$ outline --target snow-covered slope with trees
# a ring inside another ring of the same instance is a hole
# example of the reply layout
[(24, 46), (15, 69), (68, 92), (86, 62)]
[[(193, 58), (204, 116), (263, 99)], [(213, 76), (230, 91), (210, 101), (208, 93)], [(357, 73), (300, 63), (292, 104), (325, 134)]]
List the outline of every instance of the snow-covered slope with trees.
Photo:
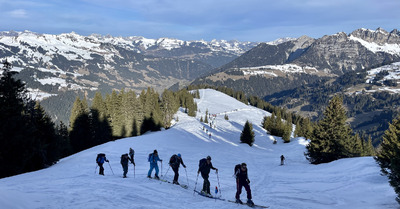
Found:
[[(371, 157), (344, 159), (325, 164), (311, 165), (304, 156), (306, 141), (302, 138), (295, 138), (289, 143), (284, 143), (277, 137), (278, 144), (272, 144), (275, 137), (267, 134), (260, 126), (263, 117), (271, 114), (242, 103), (222, 93), (212, 90), (200, 90), (201, 99), (197, 100), (199, 111), (196, 118), (189, 117), (181, 111), (176, 114), (177, 121), (174, 126), (167, 130), (119, 140), (100, 145), (60, 160), (57, 164), (49, 168), (8, 178), (0, 179), (0, 208), (130, 208), (215, 208), (226, 209), (247, 207), (223, 201), (206, 198), (193, 193), (195, 187), (198, 191), (202, 185), (202, 177), (197, 178), (198, 161), (208, 155), (212, 156), (212, 163), (219, 171), (218, 175), (212, 170), (210, 174), (211, 192), (218, 185), (223, 198), (233, 200), (236, 190), (235, 180), (232, 176), (234, 165), (246, 161), (249, 171), (253, 200), (257, 204), (269, 206), (274, 209), (295, 208), (299, 209), (322, 208), (363, 208), (397, 208), (396, 195), (388, 183), (386, 177), (380, 175), (379, 167)], [(180, 167), (180, 183), (189, 185), (188, 190), (178, 186), (146, 178), (149, 167), (147, 157), (154, 149), (158, 150), (160, 157), (164, 160), (162, 164), (162, 178), (172, 181), (173, 173), (166, 163), (172, 154), (181, 153), (187, 168)], [(136, 170), (131, 164), (127, 179), (122, 178), (122, 168), (120, 164), (120, 155), (129, 152), (129, 147), (135, 149)], [(252, 123), (256, 137), (254, 146), (250, 147), (246, 144), (241, 144), (239, 138), (246, 119)], [(105, 164), (105, 176), (95, 175), (95, 157), (100, 152), (106, 153), (111, 164)], [(215, 129), (210, 129), (208, 125), (199, 122), (201, 115), (204, 119), (206, 109), (211, 114), (216, 114)], [(286, 165), (279, 166), (281, 154), (286, 156)], [(203, 131), (203, 127), (207, 128), (211, 134), (211, 138)], [(246, 194), (244, 190), (240, 198), (245, 201)], [(226, 113), (230, 120), (223, 119)]]

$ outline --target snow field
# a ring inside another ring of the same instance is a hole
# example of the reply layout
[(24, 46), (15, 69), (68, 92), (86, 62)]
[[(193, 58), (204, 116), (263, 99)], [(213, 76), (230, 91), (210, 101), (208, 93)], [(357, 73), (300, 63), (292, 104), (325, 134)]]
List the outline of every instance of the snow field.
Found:
[[(190, 117), (180, 111), (175, 115), (179, 120), (170, 129), (159, 132), (145, 134), (139, 137), (127, 138), (103, 144), (65, 158), (52, 167), (38, 171), (0, 179), (0, 205), (10, 209), (19, 208), (175, 208), (216, 208), (225, 209), (249, 207), (207, 198), (192, 193), (194, 188), (200, 190), (203, 182), (202, 177), (197, 177), (198, 161), (210, 154), (214, 167), (219, 168), (218, 177), (214, 170), (210, 171), (211, 192), (213, 193), (219, 177), (220, 190), (223, 198), (234, 200), (236, 185), (232, 170), (236, 164), (245, 162), (248, 166), (254, 203), (280, 209), (287, 208), (307, 209), (312, 208), (397, 208), (396, 195), (388, 183), (386, 177), (380, 175), (379, 167), (371, 157), (344, 159), (327, 164), (311, 165), (304, 156), (306, 140), (297, 137), (290, 143), (285, 144), (277, 137), (278, 144), (272, 144), (275, 137), (267, 134), (260, 126), (263, 117), (271, 113), (244, 104), (220, 92), (206, 89), (200, 91), (201, 99), (197, 100), (199, 111), (196, 118)], [(149, 167), (147, 156), (156, 148), (162, 160), (162, 178), (172, 181), (174, 172), (166, 165), (171, 155), (181, 153), (187, 168), (180, 167), (180, 184), (189, 184), (189, 189), (184, 189), (178, 186), (146, 178)], [(122, 178), (122, 168), (120, 164), (120, 156), (129, 151), (129, 147), (135, 149), (135, 176), (132, 164), (129, 168), (128, 178)], [(253, 147), (240, 143), (240, 134), (246, 120), (252, 121), (255, 134), (255, 143)], [(111, 163), (104, 163), (105, 176), (95, 175), (96, 161), (96, 154), (104, 151)], [(209, 113), (217, 115), (214, 121), (216, 128), (210, 129), (208, 125), (199, 122), (200, 117), (204, 115), (208, 108)], [(286, 158), (286, 165), (279, 166), (282, 153)], [(243, 188), (241, 199), (246, 201), (246, 193)], [(207, 128), (211, 134), (211, 139), (202, 128)], [(224, 119), (225, 113), (229, 116), (229, 120)]]

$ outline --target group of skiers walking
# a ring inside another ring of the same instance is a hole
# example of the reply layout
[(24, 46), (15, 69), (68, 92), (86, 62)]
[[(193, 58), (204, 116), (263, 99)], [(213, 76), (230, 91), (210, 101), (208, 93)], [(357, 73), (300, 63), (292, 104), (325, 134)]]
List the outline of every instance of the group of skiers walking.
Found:
[[(236, 181), (237, 191), (235, 197), (237, 203), (244, 204), (240, 199), (240, 195), (244, 186), (247, 193), (247, 204), (254, 205), (252, 198), (250, 186), (250, 181), (248, 177), (247, 171), (247, 167), (246, 163), (242, 163), (235, 166), (234, 175), (236, 177)], [(208, 196), (211, 196), (210, 187), (209, 174), (212, 168), (218, 175), (218, 169), (214, 167), (211, 162), (211, 157), (207, 156), (199, 161), (198, 176), (200, 173), (203, 180), (203, 185), (202, 189), (201, 194)], [(180, 153), (171, 156), (169, 163), (169, 167), (170, 166), (174, 172), (174, 176), (173, 183), (179, 185), (178, 179), (179, 177), (179, 168), (181, 164), (185, 169), (186, 167), (183, 161)], [(148, 161), (150, 164), (150, 168), (147, 175), (148, 178), (152, 178), (151, 175), (153, 170), (155, 170), (154, 179), (160, 179), (158, 173), (159, 175), (158, 161), (162, 162), (158, 154), (158, 150), (154, 150), (148, 157)], [(129, 153), (123, 154), (120, 162), (122, 166), (123, 170), (123, 178), (125, 178), (128, 171), (128, 165), (130, 161), (135, 167), (134, 156), (134, 150), (130, 147)], [(109, 162), (106, 157), (104, 153), (99, 153), (96, 159), (96, 162), (100, 168), (99, 175), (104, 175), (104, 168), (103, 166), (104, 162)], [(197, 179), (196, 184), (197, 186)]]

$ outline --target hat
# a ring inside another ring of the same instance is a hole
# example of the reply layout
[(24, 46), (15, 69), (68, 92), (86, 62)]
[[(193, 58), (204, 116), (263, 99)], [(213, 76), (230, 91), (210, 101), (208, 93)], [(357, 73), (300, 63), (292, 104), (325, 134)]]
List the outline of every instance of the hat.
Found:
[(157, 149), (156, 151), (155, 149), (153, 153), (158, 153)]
[(176, 155), (179, 157), (181, 157), (181, 154), (179, 153)]
[(208, 155), (206, 159), (208, 160), (211, 160), (211, 157), (209, 156)]

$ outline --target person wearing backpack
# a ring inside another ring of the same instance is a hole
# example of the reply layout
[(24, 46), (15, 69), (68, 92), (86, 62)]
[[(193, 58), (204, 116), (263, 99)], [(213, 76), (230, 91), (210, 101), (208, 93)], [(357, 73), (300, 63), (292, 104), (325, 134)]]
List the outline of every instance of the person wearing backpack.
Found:
[(179, 168), (181, 163), (185, 169), (186, 167), (186, 165), (184, 164), (180, 153), (172, 155), (170, 159), (169, 164), (174, 172), (175, 173), (173, 183), (174, 184), (180, 185), (179, 184), (178, 180), (179, 176)]
[(100, 153), (97, 155), (96, 162), (98, 165), (100, 169), (99, 170), (99, 175), (104, 175), (104, 168), (103, 166), (104, 162), (110, 162), (106, 159), (106, 155), (104, 153)]
[(201, 192), (202, 193), (206, 195), (211, 195), (210, 190), (210, 181), (208, 180), (210, 171), (210, 169), (216, 170), (217, 173), (218, 171), (218, 169), (214, 167), (213, 166), (211, 162), (211, 158), (210, 156), (206, 156), (208, 157), (202, 159), (199, 161), (199, 165), (198, 174), (201, 173), (201, 175), (204, 181), (203, 184), (203, 188)]
[(128, 156), (127, 152), (126, 154), (121, 155), (121, 160), (120, 162), (122, 166), (124, 174), (123, 172), (123, 178), (126, 178), (126, 175), (128, 171), (128, 164), (130, 160), (132, 163), (132, 159)]
[(281, 164), (279, 165), (284, 165), (285, 158), (284, 155), (281, 155), (280, 160), (281, 158)]
[(129, 155), (132, 163), (135, 167), (134, 156), (134, 151), (131, 147), (129, 150)]
[(150, 168), (148, 172), (148, 176), (146, 177), (151, 178), (151, 174), (153, 169), (155, 169), (155, 177), (153, 178), (158, 179), (159, 179), (158, 172), (159, 174), (158, 161), (159, 161), (163, 162), (162, 161), (159, 157), (158, 155), (158, 151), (156, 150), (154, 150), (154, 152), (150, 154), (149, 155), (148, 160), (150, 163)]
[(246, 163), (242, 163), (235, 166), (235, 175), (236, 179), (237, 191), (235, 197), (237, 203), (243, 204), (244, 203), (240, 200), (240, 196), (242, 189), (242, 187), (244, 187), (247, 193), (247, 204), (252, 206), (253, 205), (254, 205), (253, 201), (251, 200), (252, 198), (250, 186), (250, 180), (249, 180), (247, 171), (247, 167)]

